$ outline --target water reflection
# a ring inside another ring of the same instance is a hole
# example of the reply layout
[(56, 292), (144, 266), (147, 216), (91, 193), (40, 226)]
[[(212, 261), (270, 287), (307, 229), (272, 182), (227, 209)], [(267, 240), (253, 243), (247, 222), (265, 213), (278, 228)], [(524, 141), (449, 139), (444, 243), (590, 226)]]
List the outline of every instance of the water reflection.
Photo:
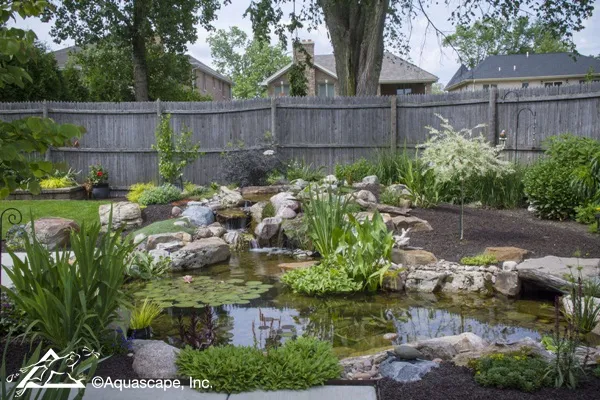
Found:
[[(389, 332), (399, 333), (398, 343), (408, 342), (420, 339), (472, 332), (490, 341), (509, 342), (528, 336), (537, 340), (542, 332), (549, 332), (552, 328), (553, 312), (549, 303), (534, 301), (513, 301), (501, 298), (473, 296), (456, 296), (425, 294), (388, 294), (340, 296), (321, 298), (308, 297), (294, 294), (278, 282), (277, 278), (280, 274), (277, 264), (290, 260), (282, 256), (268, 256), (264, 254), (243, 253), (233, 258), (228, 264), (211, 267), (195, 273), (221, 280), (239, 278), (247, 280), (258, 280), (276, 285), (260, 298), (243, 305), (226, 305), (215, 307), (224, 341), (232, 344), (263, 347), (302, 334), (312, 335), (332, 343), (339, 356), (349, 356), (388, 346), (390, 342), (383, 339), (382, 335)], [(159, 337), (176, 336), (178, 330), (176, 318), (179, 314), (189, 315), (190, 309), (170, 309), (166, 314), (160, 317), (155, 327)]]

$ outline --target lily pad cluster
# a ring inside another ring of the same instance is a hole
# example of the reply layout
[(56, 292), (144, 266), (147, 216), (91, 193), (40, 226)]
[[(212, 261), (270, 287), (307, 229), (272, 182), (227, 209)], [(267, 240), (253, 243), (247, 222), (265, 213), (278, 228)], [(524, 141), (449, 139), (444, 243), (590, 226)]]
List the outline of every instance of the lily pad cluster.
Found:
[(237, 304), (248, 304), (250, 300), (260, 298), (262, 294), (268, 291), (273, 285), (263, 283), (259, 281), (245, 281), (241, 279), (235, 278), (224, 281), (215, 280), (207, 276), (194, 276), (191, 282), (186, 282), (180, 278), (154, 281), (150, 282), (143, 288), (135, 292), (134, 296), (141, 298), (148, 298), (154, 301), (164, 308), (174, 307), (183, 308), (201, 308), (207, 305), (214, 306)]

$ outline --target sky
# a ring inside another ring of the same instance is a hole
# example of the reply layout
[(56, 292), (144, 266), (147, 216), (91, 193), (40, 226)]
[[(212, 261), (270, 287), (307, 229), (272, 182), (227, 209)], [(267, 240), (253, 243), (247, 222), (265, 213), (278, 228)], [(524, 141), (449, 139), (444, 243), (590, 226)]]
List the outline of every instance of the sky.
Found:
[[(456, 56), (450, 48), (443, 48), (432, 28), (428, 26), (427, 19), (422, 16), (411, 21), (405, 24), (405, 34), (410, 36), (410, 53), (402, 57), (439, 77), (439, 82), (445, 85), (455, 73), (459, 66)], [(217, 14), (218, 18), (213, 24), (216, 29), (227, 29), (232, 26), (237, 26), (245, 31), (251, 36), (251, 21), (243, 15), (251, 0), (233, 0), (232, 4), (221, 9)], [(585, 21), (585, 27), (582, 31), (574, 33), (574, 40), (579, 52), (584, 55), (600, 55), (600, 10), (596, 9), (596, 12), (591, 19)], [(24, 21), (18, 20), (15, 25), (33, 30), (41, 41), (45, 42), (51, 49), (56, 50), (73, 44), (72, 40), (56, 44), (50, 34), (52, 23), (44, 23), (37, 19), (31, 18)], [(315, 43), (315, 54), (332, 54), (332, 48), (326, 28), (323, 24), (316, 30), (308, 31), (304, 28), (298, 32), (299, 39), (312, 39)], [(211, 59), (210, 48), (206, 40), (209, 34), (205, 29), (198, 27), (198, 41), (188, 44), (188, 53), (208, 65), (214, 67)], [(430, 8), (428, 12), (430, 19), (438, 28), (446, 33), (450, 33), (454, 30), (451, 24), (447, 19), (450, 11), (441, 1), (441, 5)], [(290, 14), (293, 8), (289, 5), (283, 8), (284, 15)], [(600, 7), (600, 0), (595, 4)], [(288, 45), (289, 52), (292, 46)]]

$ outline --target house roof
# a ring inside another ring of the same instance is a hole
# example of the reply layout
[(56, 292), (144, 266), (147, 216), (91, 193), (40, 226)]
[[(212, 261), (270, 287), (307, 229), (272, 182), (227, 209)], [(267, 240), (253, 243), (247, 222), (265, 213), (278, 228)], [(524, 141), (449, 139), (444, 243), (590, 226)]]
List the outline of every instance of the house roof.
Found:
[[(82, 48), (78, 46), (70, 46), (53, 52), (59, 69), (64, 69), (68, 60), (69, 54), (79, 52)], [(187, 55), (192, 68), (200, 70), (210, 75), (214, 76), (231, 84), (232, 82), (230, 79), (214, 70), (195, 58), (190, 55)]]
[(521, 54), (489, 56), (472, 70), (462, 65), (449, 82), (445, 89), (449, 90), (467, 81), (489, 79), (516, 79), (542, 77), (581, 76), (586, 75), (591, 68), (600, 74), (600, 60), (593, 57), (580, 55), (573, 57), (571, 53), (546, 53), (544, 54)]
[[(398, 83), (421, 82), (436, 82), (438, 77), (414, 65), (391, 53), (385, 52), (383, 59), (382, 67), (380, 75), (379, 83)], [(324, 55), (315, 55), (313, 62), (315, 68), (319, 69), (336, 79), (337, 79), (336, 71), (335, 58), (333, 54), (328, 54)], [(266, 86), (287, 71), (293, 65), (290, 63), (263, 81), (261, 85)]]

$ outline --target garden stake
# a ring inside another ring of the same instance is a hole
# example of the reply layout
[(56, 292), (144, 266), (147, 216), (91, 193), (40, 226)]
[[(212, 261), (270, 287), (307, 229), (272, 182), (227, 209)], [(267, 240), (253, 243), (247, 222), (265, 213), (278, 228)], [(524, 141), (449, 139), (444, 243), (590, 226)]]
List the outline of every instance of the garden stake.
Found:
[(6, 208), (0, 215), (0, 292), (1, 294), (2, 276), (2, 248), (3, 250), (2, 234), (4, 215), (6, 213), (8, 213), (7, 216), (8, 223), (12, 225), (20, 224), (22, 220), (22, 214), (18, 209), (14, 208)]

